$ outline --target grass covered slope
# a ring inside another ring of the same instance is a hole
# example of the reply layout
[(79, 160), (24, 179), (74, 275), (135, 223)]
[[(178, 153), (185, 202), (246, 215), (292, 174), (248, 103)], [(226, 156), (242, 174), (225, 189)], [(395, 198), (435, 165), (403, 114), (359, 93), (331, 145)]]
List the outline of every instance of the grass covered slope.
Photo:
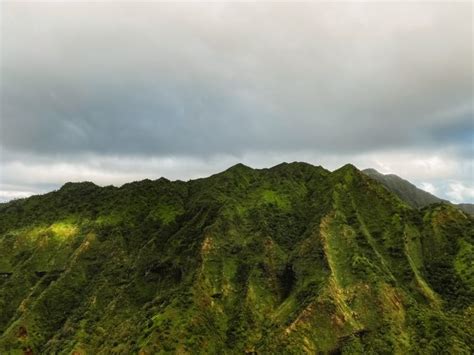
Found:
[(79, 354), (118, 353), (288, 353), (451, 353), (470, 354), (473, 350), (473, 219), (453, 206), (438, 203), (418, 211), (407, 205), (377, 182), (350, 165), (333, 172), (303, 163), (291, 163), (259, 171), (240, 165), (208, 178), (191, 181), (146, 180), (121, 186), (100, 188), (91, 183), (66, 184), (60, 191), (0, 205), (0, 353), (18, 352)]

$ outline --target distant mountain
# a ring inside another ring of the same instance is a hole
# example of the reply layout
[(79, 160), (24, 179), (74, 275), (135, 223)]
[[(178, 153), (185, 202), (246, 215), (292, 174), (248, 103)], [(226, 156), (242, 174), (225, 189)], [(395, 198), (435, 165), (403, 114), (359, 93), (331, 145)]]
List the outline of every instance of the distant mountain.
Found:
[[(380, 182), (401, 199), (413, 207), (418, 208), (422, 208), (434, 203), (449, 203), (449, 202), (433, 195), (417, 187), (408, 181), (394, 174), (383, 174), (374, 169), (366, 169), (361, 172)], [(472, 215), (474, 214), (474, 204), (463, 203), (461, 204), (453, 204), (465, 212)]]
[(333, 172), (304, 163), (284, 163), (269, 169), (253, 169), (240, 164), (211, 177), (190, 181), (146, 180), (117, 187), (100, 187), (90, 183), (68, 183), (57, 191), (0, 205), (0, 354), (251, 354), (472, 354), (474, 350), (474, 302), (473, 235), (474, 219), (449, 204), (436, 203), (420, 209), (412, 208), (383, 185), (349, 164)]

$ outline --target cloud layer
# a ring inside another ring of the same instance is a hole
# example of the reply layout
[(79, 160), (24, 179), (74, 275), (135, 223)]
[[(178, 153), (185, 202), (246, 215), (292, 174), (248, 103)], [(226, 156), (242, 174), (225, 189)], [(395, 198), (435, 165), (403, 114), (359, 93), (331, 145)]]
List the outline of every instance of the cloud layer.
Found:
[(441, 197), (472, 201), (473, 177), (473, 104), (472, 3), (379, 3), (247, 4), (93, 3), (20, 3), (2, 3), (1, 44), (1, 188), (5, 199), (13, 194), (44, 191), (70, 180), (94, 180), (102, 184), (119, 184), (131, 179), (161, 176), (186, 179), (215, 172), (236, 161), (246, 161), (257, 166), (267, 166), (282, 160), (306, 160), (326, 166), (353, 162), (393, 172), (438, 190)]

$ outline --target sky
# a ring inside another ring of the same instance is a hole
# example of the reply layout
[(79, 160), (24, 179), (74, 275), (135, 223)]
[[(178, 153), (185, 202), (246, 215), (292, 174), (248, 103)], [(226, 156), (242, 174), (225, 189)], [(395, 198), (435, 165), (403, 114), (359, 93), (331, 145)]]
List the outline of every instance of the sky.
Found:
[(453, 202), (474, 202), (473, 15), (473, 2), (378, 2), (248, 3), (76, 2), (37, 2), (13, 1), (0, 3), (0, 202), (54, 190), (69, 181), (92, 181), (99, 185), (117, 185), (146, 178), (191, 179), (217, 173), (238, 162), (257, 168), (270, 167), (284, 161), (304, 161), (333, 170), (347, 163), (401, 176), (427, 191)]

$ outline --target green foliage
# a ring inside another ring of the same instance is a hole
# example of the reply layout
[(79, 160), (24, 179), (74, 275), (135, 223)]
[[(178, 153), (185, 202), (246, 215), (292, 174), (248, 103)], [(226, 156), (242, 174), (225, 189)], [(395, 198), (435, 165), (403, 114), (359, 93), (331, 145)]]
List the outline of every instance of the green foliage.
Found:
[(302, 163), (290, 163), (258, 171), (240, 164), (206, 179), (183, 182), (163, 179), (130, 183), (120, 187), (99, 187), (91, 183), (67, 184), (58, 191), (0, 205), (0, 353), (68, 353), (91, 354), (120, 353), (339, 353), (347, 354), (416, 353), (473, 353), (473, 219), (451, 206), (439, 203), (419, 210), (410, 207), (380, 184), (348, 165), (334, 172)]

